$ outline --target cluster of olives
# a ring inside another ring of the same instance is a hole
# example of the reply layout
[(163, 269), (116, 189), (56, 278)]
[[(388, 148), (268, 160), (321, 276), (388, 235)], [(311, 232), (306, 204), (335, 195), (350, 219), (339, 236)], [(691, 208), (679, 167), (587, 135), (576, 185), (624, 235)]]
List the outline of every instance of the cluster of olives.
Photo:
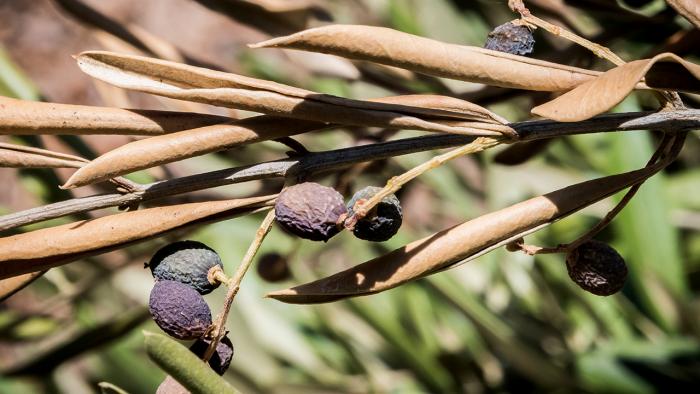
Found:
[[(355, 193), (346, 206), (341, 194), (332, 188), (311, 182), (305, 182), (287, 188), (280, 194), (275, 205), (275, 211), (276, 221), (287, 231), (302, 238), (317, 241), (326, 241), (338, 233), (343, 226), (343, 221), (353, 214), (353, 209), (357, 203), (365, 201), (373, 197), (382, 188), (376, 187), (367, 187)], [(398, 232), (402, 222), (402, 211), (400, 203), (397, 197), (392, 194), (383, 199), (364, 217), (357, 222), (353, 230), (353, 234), (360, 239), (377, 242), (386, 241)]]
[[(216, 270), (224, 270), (219, 256), (214, 250), (199, 242), (193, 241), (180, 241), (165, 246), (156, 252), (148, 264), (156, 282), (150, 294), (149, 309), (156, 324), (169, 335), (180, 340), (196, 340), (189, 349), (198, 356), (203, 357), (210, 343), (209, 339), (204, 338), (212, 323), (212, 315), (208, 305), (202, 296), (211, 292), (219, 286), (219, 282), (213, 278), (212, 273)], [(209, 361), (210, 367), (221, 375), (228, 369), (234, 352), (230, 339), (226, 335), (217, 345), (216, 349)]]

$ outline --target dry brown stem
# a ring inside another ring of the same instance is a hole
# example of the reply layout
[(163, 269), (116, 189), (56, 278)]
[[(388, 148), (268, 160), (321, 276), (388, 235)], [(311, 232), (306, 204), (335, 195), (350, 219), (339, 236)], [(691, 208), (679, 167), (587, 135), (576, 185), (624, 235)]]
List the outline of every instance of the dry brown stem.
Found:
[(385, 198), (398, 190), (405, 184), (431, 170), (440, 166), (449, 161), (464, 155), (475, 153), (485, 150), (500, 144), (502, 141), (497, 139), (481, 137), (468, 144), (435, 157), (417, 166), (398, 176), (392, 177), (383, 188), (369, 199), (359, 201), (353, 208), (353, 214), (345, 219), (344, 226), (349, 230), (353, 230), (358, 220), (364, 217), (378, 204)]
[(233, 301), (240, 288), (242, 280), (245, 275), (252, 264), (253, 260), (266, 236), (270, 231), (275, 218), (274, 210), (269, 210), (255, 234), (255, 236), (241, 262), (237, 270), (227, 283), (228, 288), (222, 311), (218, 314), (211, 331), (211, 341), (203, 357), (203, 361), (208, 361), (213, 354), (219, 341), (223, 338), (226, 333), (225, 326)]
[[(305, 156), (216, 171), (144, 185), (142, 190), (124, 194), (109, 194), (77, 198), (0, 216), (0, 231), (55, 218), (110, 207), (136, 205), (140, 203), (178, 194), (253, 180), (275, 177), (292, 177), (336, 170), (357, 163), (383, 159), (418, 152), (464, 145), (473, 141), (473, 137), (454, 135), (429, 135), (425, 136), (323, 152), (316, 152)], [(671, 133), (700, 128), (700, 110), (682, 110), (682, 111), (625, 113), (603, 115), (580, 122), (562, 123), (546, 120), (522, 122), (510, 124), (518, 133), (520, 141), (539, 140), (575, 134), (630, 130), (656, 129)]]

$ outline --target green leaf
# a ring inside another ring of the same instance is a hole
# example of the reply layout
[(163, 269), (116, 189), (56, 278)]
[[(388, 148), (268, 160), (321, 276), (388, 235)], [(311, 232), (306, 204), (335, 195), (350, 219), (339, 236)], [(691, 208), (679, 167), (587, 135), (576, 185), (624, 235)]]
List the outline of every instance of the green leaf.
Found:
[(36, 88), (25, 74), (14, 63), (4, 49), (0, 46), (0, 95), (4, 95), (29, 100), (39, 100), (39, 94)]
[(576, 369), (582, 384), (589, 392), (640, 393), (650, 393), (654, 392), (653, 388), (643, 380), (622, 366), (613, 358), (603, 355), (594, 353), (580, 356), (576, 363)]
[(174, 340), (162, 335), (144, 331), (146, 350), (150, 358), (177, 381), (194, 394), (223, 393), (240, 393), (227, 382), (188, 349)]
[(129, 394), (128, 392), (113, 384), (106, 382), (101, 382), (97, 384), (100, 388), (102, 394)]

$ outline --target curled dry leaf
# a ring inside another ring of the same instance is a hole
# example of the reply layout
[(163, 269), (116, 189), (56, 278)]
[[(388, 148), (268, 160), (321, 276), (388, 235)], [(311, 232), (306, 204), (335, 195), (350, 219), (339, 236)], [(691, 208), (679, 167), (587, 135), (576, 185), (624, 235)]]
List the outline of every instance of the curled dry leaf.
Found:
[(33, 147), (4, 143), (0, 143), (0, 167), (27, 168), (79, 168), (85, 164), (88, 160), (75, 156)]
[(638, 82), (644, 78), (647, 85), (654, 88), (686, 91), (700, 93), (700, 65), (689, 62), (673, 54), (665, 53), (649, 59), (636, 60), (610, 70), (599, 77), (572, 90), (553, 100), (532, 109), (532, 113), (551, 119), (564, 122), (571, 122), (584, 120), (609, 110), (620, 102), (634, 89)]
[(249, 213), (270, 204), (276, 195), (270, 195), (252, 198), (184, 204), (146, 209), (107, 216), (0, 238), (0, 250), (4, 251), (0, 257), (0, 278), (6, 278), (47, 269), (74, 261), (78, 259), (103, 253), (160, 236), (182, 228), (225, 219)]
[(270, 293), (266, 296), (288, 303), (318, 303), (329, 302), (344, 298), (367, 295), (387, 290), (405, 283), (476, 258), (510, 240), (518, 238), (575, 212), (653, 174), (659, 168), (649, 167), (643, 169), (580, 183), (546, 194), (482, 216), (414, 242), (387, 254), (328, 277), (289, 289)]
[[(298, 120), (291, 122), (286, 118), (270, 116), (261, 116), (241, 120), (233, 124), (211, 126), (189, 130), (132, 142), (109, 152), (97, 158), (73, 174), (63, 187), (70, 188), (82, 186), (139, 170), (216, 151), (224, 150), (236, 146), (298, 134), (327, 127), (324, 123)], [(511, 128), (504, 125), (506, 120), (477, 105), (459, 99), (433, 95), (408, 95), (378, 99), (387, 103), (447, 111), (475, 119), (477, 123), (497, 130), (512, 132)], [(468, 122), (460, 121), (463, 125)]]
[(98, 157), (74, 173), (61, 188), (73, 188), (101, 181), (138, 170), (217, 151), (228, 149), (236, 146), (293, 135), (325, 127), (323, 123), (304, 121), (290, 121), (284, 118), (269, 116), (260, 116), (242, 120), (234, 124), (216, 125), (193, 129), (131, 142)]
[(498, 131), (504, 126), (493, 122), (483, 122), (483, 116), (476, 118), (467, 113), (381, 102), (383, 100), (354, 100), (305, 90), (269, 81), (151, 58), (98, 51), (90, 51), (77, 56), (78, 65), (86, 74), (119, 87), (179, 99), (319, 122), (371, 127), (403, 128), (460, 134), (496, 136), (508, 131)]
[(136, 110), (37, 102), (14, 99), (0, 96), (0, 135), (35, 135), (58, 134), (63, 135), (80, 134), (157, 135), (204, 126), (228, 122), (233, 119), (214, 115), (180, 112), (145, 110)]
[(698, 29), (700, 29), (700, 1), (696, 0), (666, 0), (666, 2), (689, 21)]
[(597, 72), (476, 47), (450, 44), (381, 27), (354, 25), (332, 25), (311, 29), (251, 45), (254, 48), (277, 47), (326, 53), (358, 60), (365, 60), (406, 69), (425, 74), (504, 87), (543, 91), (563, 91), (568, 90), (600, 74)]

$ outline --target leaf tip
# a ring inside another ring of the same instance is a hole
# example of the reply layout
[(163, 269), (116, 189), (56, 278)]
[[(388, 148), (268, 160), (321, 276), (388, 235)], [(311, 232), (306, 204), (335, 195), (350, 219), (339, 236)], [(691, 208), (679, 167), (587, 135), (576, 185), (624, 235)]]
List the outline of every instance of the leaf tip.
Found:
[(282, 37), (280, 37), (274, 38), (256, 43), (248, 44), (247, 46), (252, 49), (265, 48), (275, 47), (282, 43), (282, 42), (286, 40), (286, 36)]
[(70, 179), (67, 182), (62, 185), (58, 185), (59, 189), (63, 190), (67, 190), (76, 188), (76, 185), (72, 183)]

